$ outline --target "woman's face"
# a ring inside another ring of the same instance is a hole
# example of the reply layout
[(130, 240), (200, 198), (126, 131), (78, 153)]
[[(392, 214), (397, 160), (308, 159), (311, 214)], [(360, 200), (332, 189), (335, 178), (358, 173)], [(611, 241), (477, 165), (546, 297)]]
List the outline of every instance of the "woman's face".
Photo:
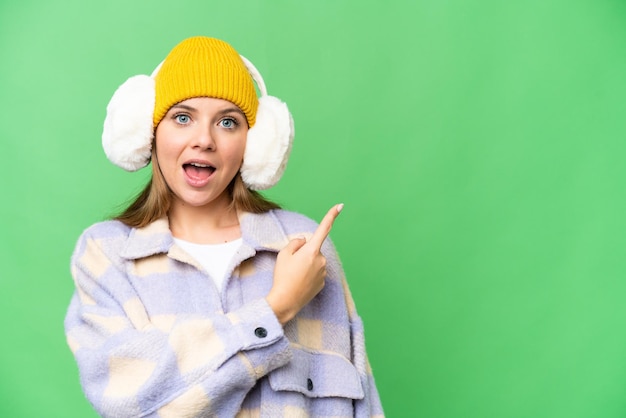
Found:
[(189, 99), (179, 103), (170, 108), (156, 129), (156, 154), (161, 172), (174, 195), (173, 204), (181, 204), (197, 207), (221, 202), (225, 204), (229, 197), (225, 190), (240, 168), (245, 150), (248, 125), (244, 114), (237, 106), (227, 100), (202, 97)]

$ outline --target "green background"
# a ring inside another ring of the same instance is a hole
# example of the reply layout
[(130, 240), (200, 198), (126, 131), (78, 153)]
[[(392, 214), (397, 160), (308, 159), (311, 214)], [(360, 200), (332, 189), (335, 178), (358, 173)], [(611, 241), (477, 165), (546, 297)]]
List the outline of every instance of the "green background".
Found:
[(272, 94), (287, 102), (296, 120), (296, 140), (285, 178), (267, 194), (287, 207), (319, 220), (333, 203), (346, 202), (332, 232), (366, 328), (368, 349), (387, 417), (626, 417), (625, 191), (626, 121), (626, 3), (620, 0), (505, 0), (265, 1), (69, 1), (0, 0), (0, 181), (2, 186), (0, 260), (0, 417), (95, 417), (79, 386), (76, 367), (64, 339), (62, 321), (73, 289), (68, 260), (81, 230), (115, 212), (145, 183), (147, 172), (126, 173), (107, 162), (99, 144), (105, 108), (114, 90), (130, 75), (149, 74), (175, 44), (192, 34), (224, 38), (258, 66)]

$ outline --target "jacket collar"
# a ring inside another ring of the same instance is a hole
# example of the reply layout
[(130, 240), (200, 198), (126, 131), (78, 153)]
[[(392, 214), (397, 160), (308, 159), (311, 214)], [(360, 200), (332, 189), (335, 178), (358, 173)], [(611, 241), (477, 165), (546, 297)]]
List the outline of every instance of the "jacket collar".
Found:
[[(247, 249), (246, 253), (252, 256), (258, 251), (267, 251), (278, 252), (287, 245), (289, 241), (285, 232), (274, 211), (261, 214), (255, 214), (247, 212), (238, 212), (238, 216), (242, 233), (243, 247)], [(132, 228), (130, 232), (124, 248), (121, 252), (122, 257), (128, 259), (138, 259), (162, 253), (173, 253), (178, 259), (179, 251), (177, 246), (173, 246), (174, 242), (169, 225), (168, 217), (163, 217), (142, 228)]]

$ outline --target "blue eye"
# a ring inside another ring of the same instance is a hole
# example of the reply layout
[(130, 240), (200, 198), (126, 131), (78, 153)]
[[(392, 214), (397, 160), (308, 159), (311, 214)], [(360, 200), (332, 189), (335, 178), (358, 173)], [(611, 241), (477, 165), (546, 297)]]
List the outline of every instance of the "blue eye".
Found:
[(224, 118), (226, 119), (222, 119), (219, 123), (222, 127), (229, 129), (232, 129), (236, 127), (237, 123), (237, 122), (235, 119), (231, 118)]
[(177, 123), (185, 125), (189, 123), (190, 122), (190, 118), (188, 115), (182, 114), (177, 114), (179, 115), (175, 115), (174, 118)]

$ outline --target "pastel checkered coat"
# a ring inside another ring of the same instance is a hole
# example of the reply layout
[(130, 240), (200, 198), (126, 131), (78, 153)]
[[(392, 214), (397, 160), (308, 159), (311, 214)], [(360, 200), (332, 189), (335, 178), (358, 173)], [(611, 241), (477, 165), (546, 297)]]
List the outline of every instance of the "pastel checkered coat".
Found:
[(84, 231), (72, 256), (72, 272), (76, 287), (65, 321), (67, 341), (77, 360), (82, 385), (87, 397), (103, 417), (152, 417), (171, 418), (200, 417), (359, 417), (384, 416), (365, 351), (363, 325), (355, 310), (338, 256), (328, 239), (321, 248), (328, 261), (325, 287), (295, 318), (282, 327), (264, 298), (271, 288), (276, 254), (295, 236), (311, 236), (317, 225), (306, 217), (292, 212), (277, 210), (262, 214), (239, 214), (243, 243), (229, 267), (230, 276), (221, 294), (201, 266), (174, 242), (166, 219), (159, 220), (144, 228), (133, 229), (115, 220), (99, 223)]

